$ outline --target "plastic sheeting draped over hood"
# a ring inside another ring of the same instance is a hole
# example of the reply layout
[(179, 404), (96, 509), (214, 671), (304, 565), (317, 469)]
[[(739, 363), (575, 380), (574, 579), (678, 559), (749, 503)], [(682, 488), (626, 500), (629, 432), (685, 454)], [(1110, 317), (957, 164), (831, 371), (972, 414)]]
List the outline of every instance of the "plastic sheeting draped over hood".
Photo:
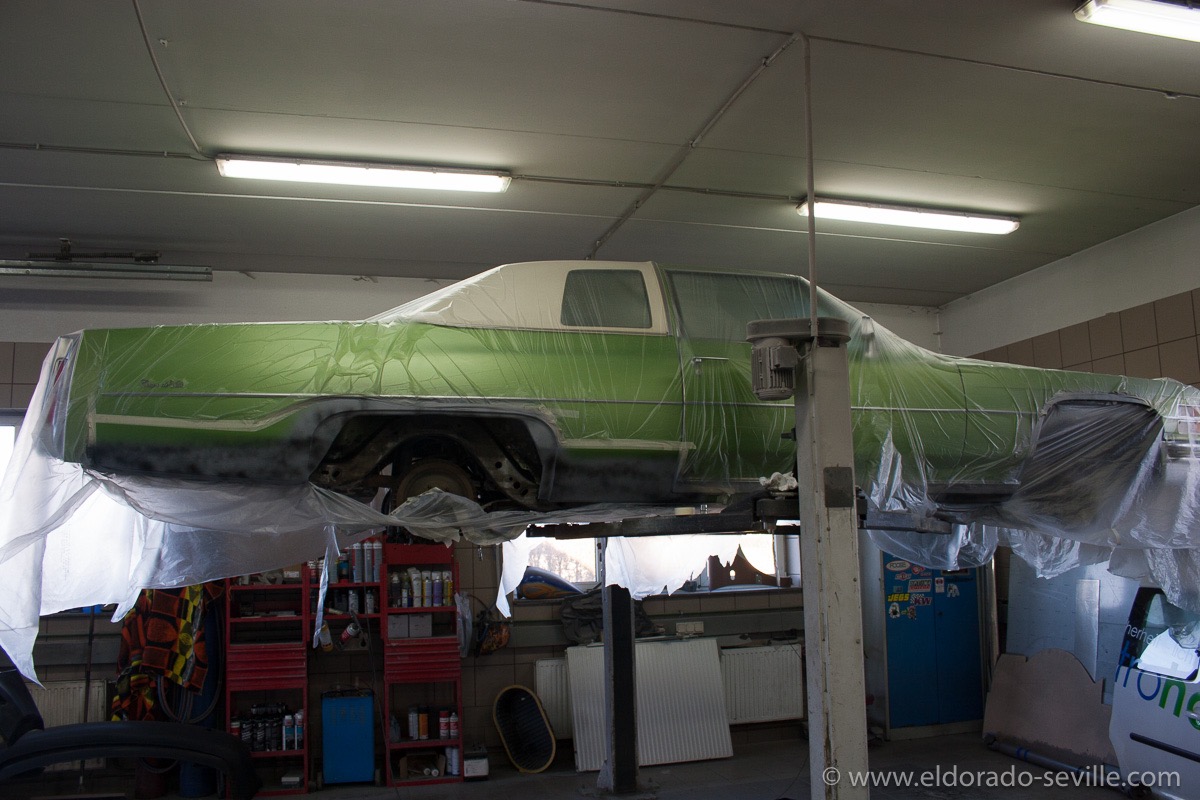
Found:
[[(210, 326), (91, 332), (68, 338), (49, 356), (0, 491), (0, 644), (28, 676), (39, 614), (113, 601), (127, 609), (141, 588), (177, 586), (272, 568), (322, 555), (334, 529), (340, 546), (384, 525), (401, 525), (426, 538), (491, 543), (511, 539), (532, 522), (596, 521), (669, 512), (673, 496), (651, 497), (649, 504), (588, 504), (557, 513), (486, 512), (471, 502), (438, 492), (414, 498), (386, 515), (365, 504), (300, 480), (265, 482), (209, 476), (203, 480), (133, 477), (121, 469), (88, 470), (76, 462), (86, 439), (97, 453), (117, 459), (174, 458), (176, 472), (221, 461), (233, 471), (291, 467), (311, 455), (318, 404), (330, 401), (337, 413), (412, 411), (422, 402), (516, 410), (555, 433), (561, 449), (556, 478), (606, 457), (608, 468), (592, 474), (595, 500), (605, 500), (605, 481), (637, 476), (647, 464), (665, 464), (711, 496), (788, 467), (793, 457), (779, 434), (792, 426), (790, 403), (758, 403), (750, 386), (746, 323), (755, 319), (808, 316), (807, 287), (796, 277), (597, 262), (502, 266), (367, 322), (247, 326)], [(1048, 577), (1078, 564), (1107, 562), (1118, 575), (1155, 578), (1174, 603), (1200, 612), (1200, 460), (1200, 392), (1175, 382), (1054, 371), (939, 356), (909, 343), (823, 292), (818, 311), (851, 324), (849, 355), (856, 479), (874, 512), (915, 521), (951, 518), (958, 522), (951, 535), (874, 530), (879, 546), (925, 566), (951, 568), (983, 564), (1004, 544)], [(84, 357), (67, 394), (56, 353), (73, 343)], [(284, 458), (239, 465), (242, 442), (269, 442)], [(193, 453), (186, 452), (199, 431), (210, 437)], [(70, 425), (46, 427), (65, 415)]]

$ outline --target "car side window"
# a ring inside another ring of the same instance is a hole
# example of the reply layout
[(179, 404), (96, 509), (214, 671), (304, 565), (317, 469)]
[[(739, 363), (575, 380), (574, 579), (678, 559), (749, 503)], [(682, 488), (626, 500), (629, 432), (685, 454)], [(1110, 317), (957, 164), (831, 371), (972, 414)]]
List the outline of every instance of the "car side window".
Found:
[(570, 327), (647, 329), (651, 327), (651, 311), (643, 274), (636, 270), (582, 269), (568, 272), (565, 283), (561, 313), (561, 324)]
[(683, 333), (690, 338), (745, 342), (747, 323), (755, 320), (800, 317), (807, 315), (807, 297), (799, 280), (751, 275), (736, 275), (675, 270), (669, 272), (669, 279), (679, 306)]

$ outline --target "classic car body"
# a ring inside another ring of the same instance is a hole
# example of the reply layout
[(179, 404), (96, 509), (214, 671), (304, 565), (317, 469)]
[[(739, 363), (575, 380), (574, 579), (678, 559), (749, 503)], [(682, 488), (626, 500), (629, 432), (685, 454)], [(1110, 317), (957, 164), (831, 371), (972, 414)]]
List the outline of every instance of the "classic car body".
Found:
[[(52, 370), (51, 401), (41, 447), (50, 454), (100, 472), (199, 479), (314, 484), (364, 499), (386, 488), (394, 502), (436, 486), (495, 505), (545, 509), (598, 501), (669, 502), (715, 500), (758, 486), (758, 477), (791, 468), (795, 445), (783, 435), (794, 426), (792, 402), (760, 402), (751, 391), (746, 325), (750, 320), (808, 316), (808, 287), (798, 276), (584, 260), (503, 265), (366, 321), (188, 326), (86, 331), (59, 341)], [(994, 515), (1016, 494), (1065, 524), (1084, 524), (1113, 494), (1113, 486), (1193, 456), (1200, 392), (1172, 381), (1045, 370), (942, 356), (909, 344), (839, 300), (821, 292), (817, 312), (851, 323), (850, 364), (856, 463), (860, 483), (907, 487), (878, 502), (925, 504), (928, 512), (967, 521), (985, 509)]]

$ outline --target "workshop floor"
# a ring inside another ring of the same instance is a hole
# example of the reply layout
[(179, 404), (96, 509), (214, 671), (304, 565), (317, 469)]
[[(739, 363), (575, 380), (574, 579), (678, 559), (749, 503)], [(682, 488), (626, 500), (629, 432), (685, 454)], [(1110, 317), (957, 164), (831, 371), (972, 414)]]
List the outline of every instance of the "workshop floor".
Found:
[[(1097, 788), (1046, 786), (1056, 775), (987, 749), (976, 733), (933, 738), (882, 743), (869, 748), (870, 767), (877, 781), (890, 780), (893, 786), (876, 785), (869, 794), (875, 800), (1000, 800), (1024, 800), (1117, 797)], [(791, 739), (787, 741), (738, 746), (732, 759), (643, 768), (639, 775), (649, 790), (635, 797), (655, 797), (659, 800), (800, 800), (810, 797), (807, 740)], [(534, 800), (596, 796), (596, 773), (576, 773), (568, 760), (539, 775), (523, 775), (493, 758), (489, 780), (449, 785), (396, 788), (361, 786), (328, 787), (314, 796), (326, 800), (469, 800), (501, 797)], [(896, 780), (920, 781), (927, 770), (927, 788), (895, 788)], [(986, 788), (989, 781), (1009, 784)]]

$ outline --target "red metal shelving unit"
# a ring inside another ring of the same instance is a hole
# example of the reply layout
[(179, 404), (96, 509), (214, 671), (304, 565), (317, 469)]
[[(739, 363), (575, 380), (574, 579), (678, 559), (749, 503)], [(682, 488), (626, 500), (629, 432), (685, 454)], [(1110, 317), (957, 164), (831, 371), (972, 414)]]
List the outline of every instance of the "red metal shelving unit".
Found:
[[(283, 741), (269, 743), (273, 749), (257, 750), (252, 753), (264, 785), (259, 795), (306, 793), (309, 785), (310, 717), (308, 706), (307, 633), (310, 626), (307, 575), (301, 574), (299, 581), (273, 584), (253, 583), (260, 576), (249, 576), (249, 584), (230, 578), (226, 586), (225, 631), (226, 635), (225, 676), (226, 729), (232, 733), (232, 720), (249, 720), (252, 706), (261, 703), (284, 703), (294, 713), (300, 710), (304, 719), (301, 746), (283, 749)], [(284, 787), (283, 777), (300, 773), (299, 786)]]
[[(457, 612), (450, 593), (442, 605), (397, 607), (390, 596), (382, 610), (381, 634), (384, 642), (384, 685), (385, 719), (397, 718), (403, 735), (396, 741), (385, 731), (386, 743), (387, 781), (390, 786), (409, 786), (462, 781), (462, 684)], [(440, 545), (385, 544), (381, 590), (387, 593), (391, 572), (406, 572), (411, 568), (450, 571), (455, 589), (458, 585), (458, 572), (453, 549)], [(429, 739), (411, 738), (407, 723), (409, 710), (413, 706), (452, 710), (459, 718), (459, 734), (454, 737), (440, 738), (436, 713), (429, 713), (427, 727)], [(429, 615), (429, 632), (420, 627), (418, 635), (390, 636), (392, 618), (407, 618), (401, 629), (424, 615)], [(452, 759), (452, 747), (457, 753), (457, 775), (445, 774)], [(426, 774), (425, 769), (437, 769), (438, 775)]]

